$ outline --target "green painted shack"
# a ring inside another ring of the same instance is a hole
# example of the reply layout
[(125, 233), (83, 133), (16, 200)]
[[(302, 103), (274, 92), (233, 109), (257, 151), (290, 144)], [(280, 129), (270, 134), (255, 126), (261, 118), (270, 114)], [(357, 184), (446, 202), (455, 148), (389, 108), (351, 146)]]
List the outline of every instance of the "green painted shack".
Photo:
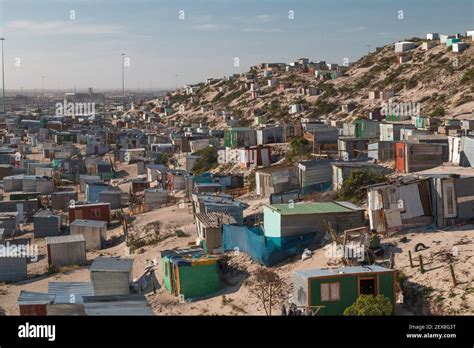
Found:
[(396, 281), (396, 271), (394, 270), (374, 265), (364, 266), (344, 267), (336, 269), (320, 269), (298, 270), (293, 273), (293, 301), (297, 306), (308, 307), (322, 306), (317, 315), (343, 315), (344, 310), (355, 302), (361, 294), (383, 295), (389, 299), (395, 309)]
[(228, 127), (224, 132), (224, 146), (230, 148), (235, 148), (248, 147), (257, 145), (256, 134), (256, 130), (251, 128), (243, 127)]
[(354, 122), (355, 126), (355, 137), (360, 138), (379, 138), (380, 132), (380, 122), (376, 121), (373, 121), (365, 119), (358, 119)]
[(458, 38), (448, 38), (446, 41), (446, 46), (448, 47), (452, 46), (453, 42), (454, 43), (460, 42), (460, 39)]
[(166, 250), (161, 252), (162, 262), (163, 285), (170, 293), (183, 299), (190, 299), (204, 297), (212, 294), (220, 290), (220, 279), (217, 261), (219, 257), (205, 255), (203, 249), (184, 249), (180, 250)]

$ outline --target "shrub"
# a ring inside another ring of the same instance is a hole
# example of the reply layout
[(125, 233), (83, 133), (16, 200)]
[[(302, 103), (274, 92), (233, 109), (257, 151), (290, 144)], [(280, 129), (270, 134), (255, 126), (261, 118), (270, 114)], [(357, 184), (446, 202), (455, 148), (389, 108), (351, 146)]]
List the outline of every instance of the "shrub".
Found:
[(290, 150), (287, 155), (287, 159), (291, 162), (301, 159), (308, 156), (311, 152), (311, 145), (309, 141), (301, 137), (297, 137), (293, 139), (292, 139), (290, 143)]
[(350, 201), (356, 203), (364, 200), (365, 196), (365, 190), (362, 189), (362, 187), (386, 181), (385, 177), (376, 173), (369, 171), (355, 171), (351, 172), (350, 176), (344, 181), (341, 189), (338, 195), (338, 199)]
[(463, 84), (472, 83), (474, 83), (474, 68), (472, 68), (467, 71), (467, 73), (466, 71), (462, 77), (460, 82)]
[(374, 297), (373, 295), (360, 295), (356, 301), (350, 306), (345, 309), (343, 314), (346, 316), (384, 316), (391, 315), (393, 311), (393, 306), (389, 299), (382, 295), (378, 295)]
[(440, 117), (445, 115), (445, 109), (442, 107), (440, 106), (436, 108), (429, 114), (432, 117)]
[(192, 170), (194, 175), (198, 175), (216, 167), (218, 164), (217, 158), (218, 160), (217, 152), (215, 148), (209, 146), (200, 150), (196, 152), (196, 155), (201, 156), (197, 160)]

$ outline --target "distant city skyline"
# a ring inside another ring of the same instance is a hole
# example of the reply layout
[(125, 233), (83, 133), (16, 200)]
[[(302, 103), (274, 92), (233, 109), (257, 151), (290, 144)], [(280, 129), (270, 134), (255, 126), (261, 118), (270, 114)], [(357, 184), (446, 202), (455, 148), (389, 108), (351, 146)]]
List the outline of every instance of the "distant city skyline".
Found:
[[(345, 58), (353, 62), (374, 48), (415, 36), (424, 37), (429, 31), (450, 34), (474, 29), (474, 0), (400, 0), (395, 2), (379, 0), (193, 0), (172, 1), (156, 0), (0, 0), (0, 37), (5, 37), (5, 90), (43, 90), (43, 77), (45, 90), (82, 90), (92, 87), (96, 89), (121, 90), (122, 52), (130, 59), (130, 66), (125, 69), (125, 84), (127, 90), (167, 89), (203, 81), (208, 77), (220, 78), (224, 76), (245, 71), (251, 66), (263, 62), (290, 62), (300, 57), (342, 64)], [(236, 57), (241, 65), (235, 67)]]

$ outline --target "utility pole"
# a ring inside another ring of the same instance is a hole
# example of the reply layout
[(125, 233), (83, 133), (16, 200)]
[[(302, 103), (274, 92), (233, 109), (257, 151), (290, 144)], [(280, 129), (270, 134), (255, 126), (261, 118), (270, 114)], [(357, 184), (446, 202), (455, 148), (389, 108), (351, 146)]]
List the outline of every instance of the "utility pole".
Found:
[(124, 75), (125, 59), (125, 55), (124, 53), (120, 54), (122, 55), (122, 91), (123, 103), (123, 107), (125, 107), (125, 97), (124, 80)]
[(6, 108), (5, 91), (5, 87), (4, 64), (4, 46), (3, 42), (5, 41), (5, 38), (0, 38), (2, 50), (2, 84), (3, 108), (3, 113), (6, 114)]

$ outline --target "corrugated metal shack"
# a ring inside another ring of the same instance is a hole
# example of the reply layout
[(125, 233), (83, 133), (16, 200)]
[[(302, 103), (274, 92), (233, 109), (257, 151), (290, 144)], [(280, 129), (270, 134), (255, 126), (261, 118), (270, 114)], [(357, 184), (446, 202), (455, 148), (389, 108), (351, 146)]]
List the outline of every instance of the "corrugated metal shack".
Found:
[(395, 160), (395, 142), (387, 141), (376, 141), (378, 142), (368, 143), (368, 159), (374, 159), (380, 162), (393, 161)]
[(339, 158), (344, 161), (349, 161), (353, 159), (358, 159), (367, 158), (368, 154), (368, 150), (369, 138), (342, 138), (342, 137), (338, 139), (338, 150)]
[(85, 315), (90, 316), (153, 316), (154, 314), (145, 296), (141, 294), (132, 294), (134, 295), (90, 296), (84, 297), (84, 303)]
[(376, 121), (373, 121), (365, 119), (358, 119), (354, 122), (355, 126), (355, 137), (360, 138), (379, 138), (380, 134), (380, 122)]
[(65, 211), (67, 211), (70, 205), (71, 201), (77, 202), (78, 198), (78, 196), (77, 192), (73, 191), (62, 191), (58, 192), (55, 192), (51, 193), (51, 200), (52, 210)]
[(317, 312), (318, 315), (343, 315), (345, 309), (354, 303), (361, 294), (374, 295), (383, 295), (389, 299), (393, 306), (393, 315), (395, 308), (396, 282), (396, 271), (394, 270), (375, 265), (365, 266), (344, 267), (336, 269), (318, 269), (298, 270), (293, 272), (293, 302), (298, 306), (309, 308), (313, 308), (321, 306)]
[(33, 216), (35, 212), (39, 210), (39, 203), (38, 199), (30, 199), (26, 200), (1, 201), (0, 202), (0, 213), (7, 213), (18, 212), (19, 214), (18, 219), (28, 218)]
[(61, 232), (61, 215), (57, 215), (52, 212), (48, 210), (41, 210), (36, 213), (33, 217), (34, 229), (34, 238), (42, 238), (52, 236), (58, 236)]
[(15, 231), (19, 230), (19, 224), (20, 220), (19, 213), (17, 212), (1, 212), (0, 215), (0, 228), (2, 228), (4, 233), (3, 232), (4, 237), (6, 237), (12, 235)]
[(58, 267), (74, 265), (83, 265), (87, 263), (85, 240), (82, 235), (65, 235), (67, 236), (46, 237), (46, 241), (48, 258), (48, 265), (51, 266)]
[(347, 202), (342, 201), (340, 202), (319, 202), (309, 203), (305, 202), (290, 204), (276, 204), (263, 206), (264, 222), (264, 234), (268, 237), (275, 237), (280, 239), (286, 237), (301, 235), (309, 233), (326, 233), (327, 228), (325, 224), (329, 223), (336, 232), (343, 232), (344, 230), (362, 226), (365, 224), (364, 209)]
[(23, 191), (23, 175), (13, 175), (11, 176), (7, 176), (3, 178), (4, 192), (10, 192)]
[(27, 290), (21, 290), (17, 300), (17, 304), (19, 308), (20, 316), (47, 316), (47, 305), (54, 303), (55, 298), (54, 294), (43, 293), (26, 291)]
[(444, 145), (443, 148), (443, 161), (445, 162), (449, 161), (449, 141), (448, 137), (444, 135), (430, 134), (423, 135), (417, 134), (418, 135), (413, 135), (408, 137), (408, 141), (413, 142), (432, 144), (440, 144)]
[(186, 299), (208, 296), (216, 292), (221, 288), (220, 281), (219, 272), (217, 264), (218, 259), (217, 257), (204, 254), (202, 249), (179, 249), (177, 250), (167, 250), (161, 251), (163, 278), (163, 285), (171, 294)]
[(422, 143), (398, 142), (396, 145), (396, 169), (401, 172), (406, 173), (410, 173), (425, 170), (439, 166), (443, 164), (443, 148), (447, 146), (443, 144), (428, 144)]
[(0, 256), (0, 282), (15, 282), (23, 280), (27, 278), (27, 258), (22, 256)]
[(259, 129), (256, 130), (257, 142), (258, 145), (263, 145), (271, 143), (281, 143), (283, 140), (283, 135), (282, 128), (279, 126), (267, 126), (267, 127)]
[(435, 217), (435, 222), (439, 228), (443, 228), (455, 225), (461, 223), (468, 223), (474, 221), (474, 176), (470, 176), (460, 175), (454, 168), (450, 168), (450, 172), (444, 174), (432, 173), (428, 172), (419, 173), (419, 175), (430, 179), (431, 187), (432, 207)]
[(130, 285), (133, 280), (133, 259), (111, 258), (100, 257), (95, 259), (90, 268), (91, 281), (92, 281), (94, 289), (96, 295), (126, 295), (130, 293)]
[(397, 141), (401, 140), (401, 135), (400, 133), (401, 129), (414, 129), (416, 128), (412, 125), (408, 123), (404, 122), (405, 123), (380, 123), (380, 140), (383, 141)]
[(163, 205), (167, 203), (168, 203), (168, 190), (156, 189), (146, 189), (144, 192), (144, 199), (145, 203), (149, 208), (150, 209), (154, 209), (159, 208)]
[(235, 224), (236, 222), (232, 216), (224, 212), (212, 212), (208, 213), (196, 213), (195, 216), (197, 235), (196, 245), (201, 245), (206, 253), (213, 254), (222, 252), (221, 248), (222, 244), (221, 231), (221, 227), (223, 223), (230, 224)]
[(107, 238), (107, 223), (103, 221), (88, 220), (76, 219), (70, 225), (70, 234), (73, 235), (79, 234), (83, 235), (86, 243), (86, 250), (98, 250), (103, 248), (106, 246)]
[(95, 203), (100, 202), (100, 193), (104, 191), (108, 191), (109, 189), (109, 185), (105, 183), (101, 182), (87, 182), (86, 184), (85, 197), (86, 201), (90, 202), (91, 203)]
[(69, 221), (70, 223), (77, 219), (85, 219), (90, 220), (105, 221), (110, 224), (110, 203), (96, 203), (94, 204), (84, 204), (72, 206), (69, 207)]
[(393, 184), (384, 184), (374, 185), (368, 188), (368, 203), (367, 214), (369, 218), (370, 230), (374, 229), (380, 233), (395, 233), (409, 228), (426, 226), (433, 222), (433, 212), (431, 198), (430, 181), (426, 179), (407, 177)]
[(303, 193), (317, 192), (321, 192), (330, 189), (332, 182), (332, 170), (331, 161), (327, 160), (307, 160), (299, 162), (298, 167), (299, 185)]
[(290, 164), (280, 164), (268, 167), (257, 170), (255, 174), (256, 184), (256, 192), (259, 197), (269, 197), (271, 194), (294, 190), (299, 188), (298, 167)]
[(110, 205), (110, 209), (119, 209), (122, 205), (122, 191), (118, 188), (114, 189), (110, 189), (105, 191), (101, 191), (99, 194), (99, 201), (109, 203)]

